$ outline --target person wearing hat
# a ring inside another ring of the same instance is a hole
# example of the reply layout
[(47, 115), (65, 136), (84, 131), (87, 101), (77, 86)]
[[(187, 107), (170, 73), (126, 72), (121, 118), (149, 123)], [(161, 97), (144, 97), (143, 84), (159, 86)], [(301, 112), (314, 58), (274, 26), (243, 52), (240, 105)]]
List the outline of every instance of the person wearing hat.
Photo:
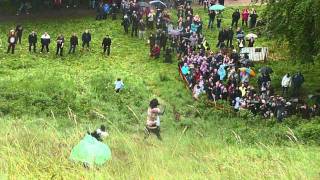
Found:
[(150, 133), (154, 133), (160, 141), (161, 140), (162, 140), (160, 133), (160, 118), (159, 116), (164, 114), (165, 111), (161, 112), (160, 108), (158, 108), (158, 105), (160, 105), (157, 99), (152, 99), (149, 104), (149, 107), (147, 113), (147, 119), (145, 131), (145, 139), (149, 137)]
[(8, 46), (7, 53), (9, 53), (11, 49), (11, 53), (14, 54), (15, 46), (17, 42), (17, 37), (16, 39), (15, 31), (13, 30), (11, 30), (8, 37)]
[(103, 48), (103, 53), (105, 54), (107, 50), (107, 54), (109, 57), (110, 53), (110, 49), (111, 45), (112, 42), (110, 37), (108, 36), (110, 35), (106, 35), (106, 36), (103, 40), (102, 44)]

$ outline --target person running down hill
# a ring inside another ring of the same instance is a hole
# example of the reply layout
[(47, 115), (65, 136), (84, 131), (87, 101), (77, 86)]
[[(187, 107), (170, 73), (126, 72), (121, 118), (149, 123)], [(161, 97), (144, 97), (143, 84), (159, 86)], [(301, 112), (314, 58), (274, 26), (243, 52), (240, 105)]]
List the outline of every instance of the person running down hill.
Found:
[(154, 133), (160, 141), (161, 140), (162, 140), (160, 133), (160, 118), (159, 116), (164, 114), (165, 111), (161, 112), (160, 108), (158, 108), (158, 105), (160, 105), (157, 99), (152, 99), (150, 102), (149, 107), (147, 113), (147, 119), (145, 131), (145, 139), (149, 137), (150, 133)]

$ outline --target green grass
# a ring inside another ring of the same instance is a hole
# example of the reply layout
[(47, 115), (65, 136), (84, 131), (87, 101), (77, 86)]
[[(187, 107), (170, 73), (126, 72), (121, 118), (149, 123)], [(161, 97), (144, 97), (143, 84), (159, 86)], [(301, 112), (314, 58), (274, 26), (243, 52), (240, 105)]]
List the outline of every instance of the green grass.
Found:
[[(166, 64), (159, 60), (153, 60), (148, 57), (148, 45), (144, 41), (124, 35), (119, 21), (94, 21), (91, 16), (77, 19), (24, 21), (25, 32), (22, 46), (18, 45), (16, 55), (5, 54), (6, 48), (6, 35), (9, 29), (16, 25), (11, 22), (0, 22), (0, 38), (2, 42), (0, 49), (0, 110), (1, 114), (0, 125), (0, 178), (9, 179), (137, 179), (303, 179), (318, 179), (320, 171), (319, 138), (319, 118), (306, 123), (297, 117), (293, 117), (280, 124), (272, 120), (264, 120), (259, 117), (254, 117), (244, 111), (239, 118), (227, 110), (218, 111), (208, 106), (205, 100), (195, 102), (179, 77), (176, 63)], [(54, 40), (60, 32), (67, 37), (74, 31), (80, 35), (84, 29), (90, 29), (93, 35), (92, 52), (79, 52), (75, 55), (67, 55), (61, 58), (54, 55), (55, 42), (51, 44), (51, 54), (31, 54), (27, 52), (26, 34), (34, 29), (40, 34), (47, 30)], [(71, 149), (83, 136), (87, 130), (92, 130), (102, 124), (107, 124), (111, 135), (106, 141), (112, 151), (113, 159), (104, 166), (86, 170), (79, 164), (72, 163), (68, 159)], [(143, 141), (143, 131), (148, 103), (154, 97), (160, 98), (160, 103), (167, 107), (166, 112), (162, 119), (162, 134), (165, 141), (161, 142), (152, 136), (147, 141)], [(272, 61), (268, 63), (276, 71), (273, 75), (275, 85), (286, 71), (293, 72), (300, 69), (304, 72), (307, 80), (304, 86), (305, 95), (318, 87), (317, 82), (319, 62), (313, 66), (293, 64), (289, 61)], [(105, 34), (111, 34), (113, 42), (110, 58), (102, 55), (100, 45)], [(118, 76), (124, 80), (125, 89), (120, 95), (113, 92), (113, 83)], [(216, 41), (216, 33), (205, 31), (213, 48)], [(288, 59), (284, 49), (273, 49), (275, 56), (282, 55), (283, 59)], [(174, 105), (182, 116), (180, 121), (175, 121), (173, 109)], [(258, 43), (275, 46), (274, 41), (263, 38)], [(232, 10), (227, 10), (224, 17), (230, 17)], [(231, 20), (224, 20), (224, 27), (229, 25)], [(202, 14), (206, 22), (206, 16)]]

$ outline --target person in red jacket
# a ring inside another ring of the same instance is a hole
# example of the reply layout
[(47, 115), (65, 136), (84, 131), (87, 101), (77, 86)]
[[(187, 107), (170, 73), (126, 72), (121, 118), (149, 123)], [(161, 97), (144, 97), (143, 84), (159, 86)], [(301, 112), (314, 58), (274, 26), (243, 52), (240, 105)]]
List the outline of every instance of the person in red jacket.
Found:
[(159, 45), (156, 44), (153, 48), (151, 53), (151, 57), (154, 57), (156, 59), (160, 57), (160, 50), (161, 50), (159, 46)]
[(242, 12), (242, 27), (245, 23), (246, 26), (248, 26), (248, 22), (249, 14), (250, 14), (248, 9), (244, 9)]
[(13, 55), (14, 53), (15, 47), (17, 40), (16, 35), (14, 30), (11, 30), (8, 37), (8, 46), (7, 53), (9, 53), (11, 49), (11, 52)]

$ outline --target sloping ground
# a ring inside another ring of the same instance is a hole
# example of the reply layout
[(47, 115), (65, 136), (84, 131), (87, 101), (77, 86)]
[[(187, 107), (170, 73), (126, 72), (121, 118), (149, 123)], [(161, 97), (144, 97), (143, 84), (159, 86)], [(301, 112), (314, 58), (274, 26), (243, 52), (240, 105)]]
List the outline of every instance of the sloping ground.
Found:
[(112, 160), (101, 167), (93, 167), (89, 170), (78, 164), (73, 163), (68, 160), (72, 147), (82, 138), (87, 128), (85, 124), (63, 128), (57, 126), (62, 120), (65, 124), (68, 120), (63, 120), (26, 118), (17, 120), (11, 119), (2, 119), (0, 124), (2, 128), (0, 135), (0, 178), (17, 179), (62, 179), (169, 179), (262, 179), (318, 179), (320, 164), (319, 148), (303, 146), (293, 142), (290, 146), (282, 147), (262, 144), (258, 142), (254, 145), (247, 146), (239, 138), (235, 144), (223, 142), (221, 137), (214, 132), (201, 136), (188, 129), (183, 135), (181, 130), (170, 131), (163, 129), (164, 140), (162, 143), (153, 137), (145, 141), (139, 131), (123, 131), (110, 124), (111, 135), (106, 141), (111, 148), (112, 154)]
[[(53, 39), (62, 31), (67, 37), (74, 31), (79, 34), (88, 27), (93, 35), (92, 51), (88, 52), (79, 52), (61, 58), (51, 54), (31, 54), (27, 53), (26, 34), (23, 40), (23, 45), (17, 45), (17, 54), (13, 55), (3, 53), (6, 48), (4, 44), (1, 48), (0, 71), (0, 108), (1, 112), (0, 127), (0, 179), (62, 179), (206, 179), (259, 179), (263, 178), (278, 179), (319, 179), (320, 159), (318, 146), (311, 144), (317, 144), (317, 128), (319, 120), (302, 123), (309, 128), (306, 135), (299, 131), (300, 119), (294, 118), (279, 124), (272, 120), (265, 120), (245, 114), (239, 117), (207, 107), (206, 101), (194, 102), (179, 76), (176, 63), (168, 64), (149, 59), (147, 42), (123, 35), (118, 21), (93, 21), (91, 16), (80, 19), (23, 21), (26, 33), (34, 29), (40, 34), (47, 30)], [(70, 150), (83, 136), (87, 130), (92, 130), (102, 124), (107, 124), (111, 135), (106, 141), (113, 152), (113, 159), (104, 166), (87, 170), (80, 164), (74, 164), (68, 160)], [(152, 97), (159, 97), (161, 104), (166, 105), (166, 114), (162, 118), (162, 133), (164, 141), (160, 142), (153, 136), (146, 141), (143, 140), (143, 130), (148, 102)], [(100, 44), (105, 34), (110, 34), (113, 40), (111, 56), (107, 58), (101, 54)], [(281, 64), (269, 62), (276, 71), (273, 78), (281, 77), (284, 70), (295, 70), (296, 66), (292, 66), (287, 62)], [(113, 84), (116, 77), (121, 77), (125, 84), (125, 92), (118, 94), (113, 93)], [(0, 22), (0, 36), (3, 41), (7, 30), (15, 26), (14, 22)], [(206, 31), (211, 47), (215, 45), (216, 33)], [(304, 72), (311, 76), (316, 67), (309, 67)], [(306, 89), (318, 87), (313, 81), (309, 81)], [(174, 107), (181, 115), (181, 119), (176, 121)], [(231, 16), (232, 10), (226, 10), (226, 18)], [(199, 10), (206, 22), (206, 13)], [(313, 134), (315, 142), (307, 141)], [(224, 20), (224, 26), (228, 26), (230, 20)], [(51, 50), (55, 48), (52, 43)]]

